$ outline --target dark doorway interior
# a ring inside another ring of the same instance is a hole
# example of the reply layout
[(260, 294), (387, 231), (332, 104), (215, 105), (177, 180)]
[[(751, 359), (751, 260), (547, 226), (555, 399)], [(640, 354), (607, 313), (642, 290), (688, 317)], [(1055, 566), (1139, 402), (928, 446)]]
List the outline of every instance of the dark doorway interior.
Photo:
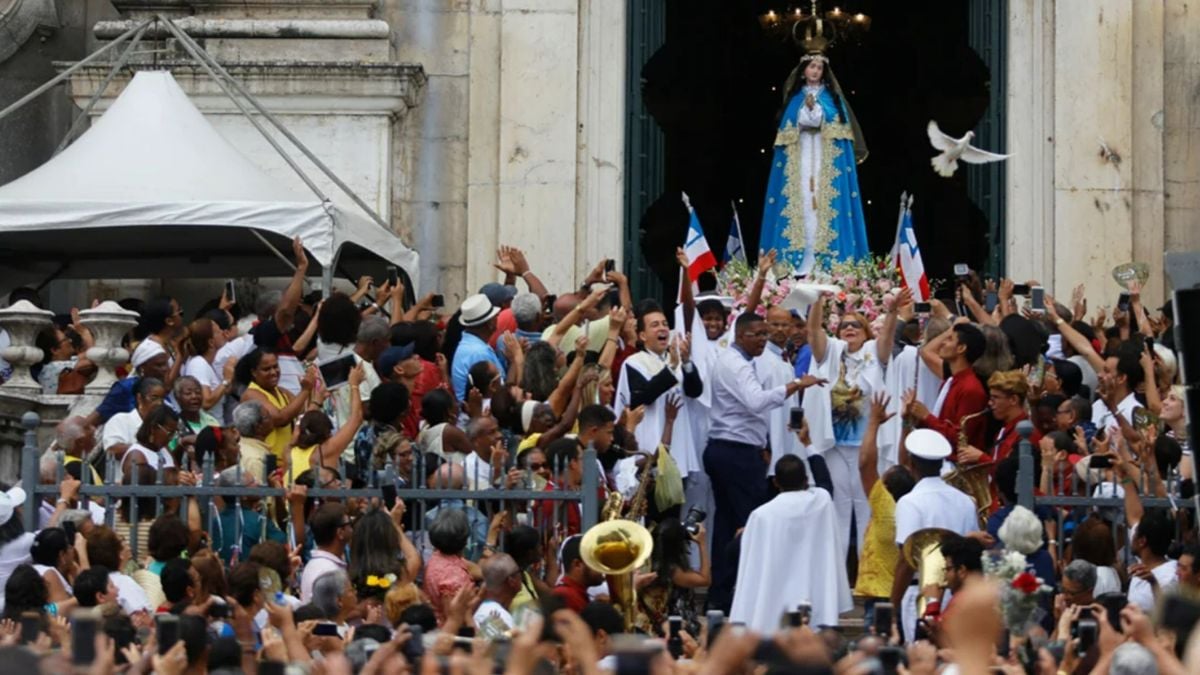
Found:
[[(801, 46), (765, 33), (757, 17), (768, 10), (794, 12), (792, 4), (763, 0), (667, 0), (666, 5), (666, 41), (641, 67), (645, 108), (664, 133), (664, 190), (642, 215), (640, 237), (646, 265), (663, 281), (664, 288), (673, 289), (678, 275), (673, 252), (682, 240), (688, 217), (678, 194), (686, 190), (706, 230), (710, 245), (720, 256), (732, 218), (731, 202), (736, 202), (748, 250), (757, 250), (762, 207), (783, 83), (803, 52)], [(925, 132), (929, 119), (936, 119), (943, 130), (956, 136), (976, 127), (988, 108), (990, 75), (983, 59), (968, 45), (968, 4), (957, 0), (851, 0), (840, 7), (844, 11), (868, 13), (873, 23), (861, 41), (836, 44), (828, 52), (833, 68), (863, 128), (871, 156), (858, 169), (872, 251), (885, 254), (892, 246), (901, 191), (915, 193), (914, 217), (927, 271), (934, 278), (950, 278), (953, 264), (966, 261), (974, 269), (983, 269), (989, 256), (988, 219), (968, 196), (967, 173), (978, 168), (962, 168), (949, 180), (935, 175), (928, 162), (933, 152)]]

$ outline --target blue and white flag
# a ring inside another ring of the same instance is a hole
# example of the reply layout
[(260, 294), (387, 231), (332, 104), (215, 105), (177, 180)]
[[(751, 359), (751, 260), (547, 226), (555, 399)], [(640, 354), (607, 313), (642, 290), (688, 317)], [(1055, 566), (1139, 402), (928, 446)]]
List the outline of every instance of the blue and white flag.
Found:
[(737, 207), (731, 203), (733, 207), (733, 220), (727, 240), (724, 256), (723, 263), (727, 263), (735, 259), (748, 264), (746, 254), (743, 245), (743, 239), (740, 226), (740, 222), (736, 208)]

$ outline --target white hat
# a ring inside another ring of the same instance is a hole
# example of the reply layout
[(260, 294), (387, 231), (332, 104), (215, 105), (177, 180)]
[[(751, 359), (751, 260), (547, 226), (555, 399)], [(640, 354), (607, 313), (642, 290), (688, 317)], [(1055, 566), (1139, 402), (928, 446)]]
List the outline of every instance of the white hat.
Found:
[(491, 301), (484, 294), (476, 294), (467, 298), (461, 305), (459, 321), (463, 327), (473, 327), (483, 325), (497, 315), (501, 311), (492, 305)]
[(905, 441), (905, 447), (910, 454), (921, 459), (934, 460), (943, 460), (950, 456), (952, 450), (950, 444), (942, 434), (930, 429), (918, 429), (909, 433)]
[(14, 487), (6, 492), (0, 492), (0, 526), (6, 524), (13, 516), (16, 508), (23, 506), (26, 500), (26, 495), (23, 489), (19, 487)]
[(167, 354), (165, 350), (157, 341), (148, 338), (141, 341), (134, 350), (131, 360), (131, 365), (135, 370), (145, 363), (159, 355)]
[(818, 300), (822, 292), (836, 293), (841, 290), (838, 286), (823, 284), (813, 284), (796, 282), (791, 285), (788, 295), (780, 302), (780, 307), (789, 311), (795, 311), (806, 316), (808, 308)]

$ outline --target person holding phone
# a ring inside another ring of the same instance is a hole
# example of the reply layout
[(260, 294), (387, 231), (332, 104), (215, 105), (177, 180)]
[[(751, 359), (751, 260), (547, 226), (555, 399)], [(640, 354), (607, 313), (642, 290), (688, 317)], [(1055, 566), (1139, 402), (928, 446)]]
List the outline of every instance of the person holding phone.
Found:
[(208, 318), (194, 320), (189, 326), (187, 344), (192, 355), (184, 365), (182, 375), (194, 378), (202, 387), (202, 406), (206, 412), (223, 424), (225, 420), (224, 399), (231, 389), (236, 362), (231, 359), (226, 361), (222, 373), (218, 374), (213, 365), (218, 351), (225, 346), (226, 340), (225, 334), (213, 320)]
[[(965, 432), (969, 446), (985, 447), (986, 421), (980, 414), (987, 406), (987, 395), (973, 368), (973, 364), (985, 353), (986, 339), (982, 331), (973, 324), (961, 322), (923, 346), (921, 355), (926, 364), (939, 373), (949, 369), (949, 376), (943, 383), (932, 409), (927, 408), (917, 397), (915, 389), (906, 390), (903, 402), (904, 413), (916, 426), (937, 430), (956, 448), (960, 434)], [(968, 428), (962, 429), (963, 418), (976, 416), (966, 422)]]
[(307, 406), (316, 383), (315, 369), (310, 369), (301, 382), (300, 395), (294, 396), (280, 386), (280, 368), (278, 355), (259, 349), (255, 349), (238, 362), (234, 378), (246, 387), (241, 399), (243, 403), (251, 401), (259, 403), (270, 421), (271, 431), (264, 440), (282, 467), (291, 438), (292, 425)]
[(335, 432), (331, 418), (320, 410), (309, 411), (301, 417), (295, 440), (288, 455), (286, 474), (295, 478), (309, 469), (315, 455), (320, 466), (333, 469), (338, 467), (340, 458), (353, 441), (363, 420), (363, 406), (359, 394), (359, 388), (365, 378), (365, 368), (367, 364), (359, 363), (350, 370), (347, 389), (350, 402), (349, 416)]
[(473, 366), (482, 361), (487, 361), (494, 365), (498, 372), (502, 372), (503, 365), (488, 341), (496, 328), (496, 318), (500, 311), (484, 294), (476, 294), (467, 298), (460, 307), (458, 321), (462, 328), (462, 336), (453, 354), (451, 369), (452, 384), (457, 401), (467, 401), (468, 375)]

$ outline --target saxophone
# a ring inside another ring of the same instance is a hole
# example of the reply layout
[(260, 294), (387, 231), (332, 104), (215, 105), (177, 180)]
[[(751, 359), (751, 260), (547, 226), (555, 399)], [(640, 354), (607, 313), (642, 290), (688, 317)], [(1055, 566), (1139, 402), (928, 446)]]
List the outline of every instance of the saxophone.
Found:
[(648, 505), (647, 494), (653, 468), (657, 465), (658, 453), (662, 451), (661, 446), (654, 455), (647, 454), (646, 459), (638, 485), (628, 507), (625, 518), (636, 522), (640, 521), (645, 517)]
[[(945, 482), (962, 491), (972, 498), (976, 505), (977, 514), (982, 529), (986, 529), (987, 518), (992, 504), (992, 499), (989, 481), (989, 473), (992, 467), (992, 462), (981, 462), (973, 465), (957, 467), (945, 477)], [(966, 422), (987, 412), (986, 408), (978, 412), (960, 417), (957, 449), (961, 450), (969, 445), (967, 439)]]

